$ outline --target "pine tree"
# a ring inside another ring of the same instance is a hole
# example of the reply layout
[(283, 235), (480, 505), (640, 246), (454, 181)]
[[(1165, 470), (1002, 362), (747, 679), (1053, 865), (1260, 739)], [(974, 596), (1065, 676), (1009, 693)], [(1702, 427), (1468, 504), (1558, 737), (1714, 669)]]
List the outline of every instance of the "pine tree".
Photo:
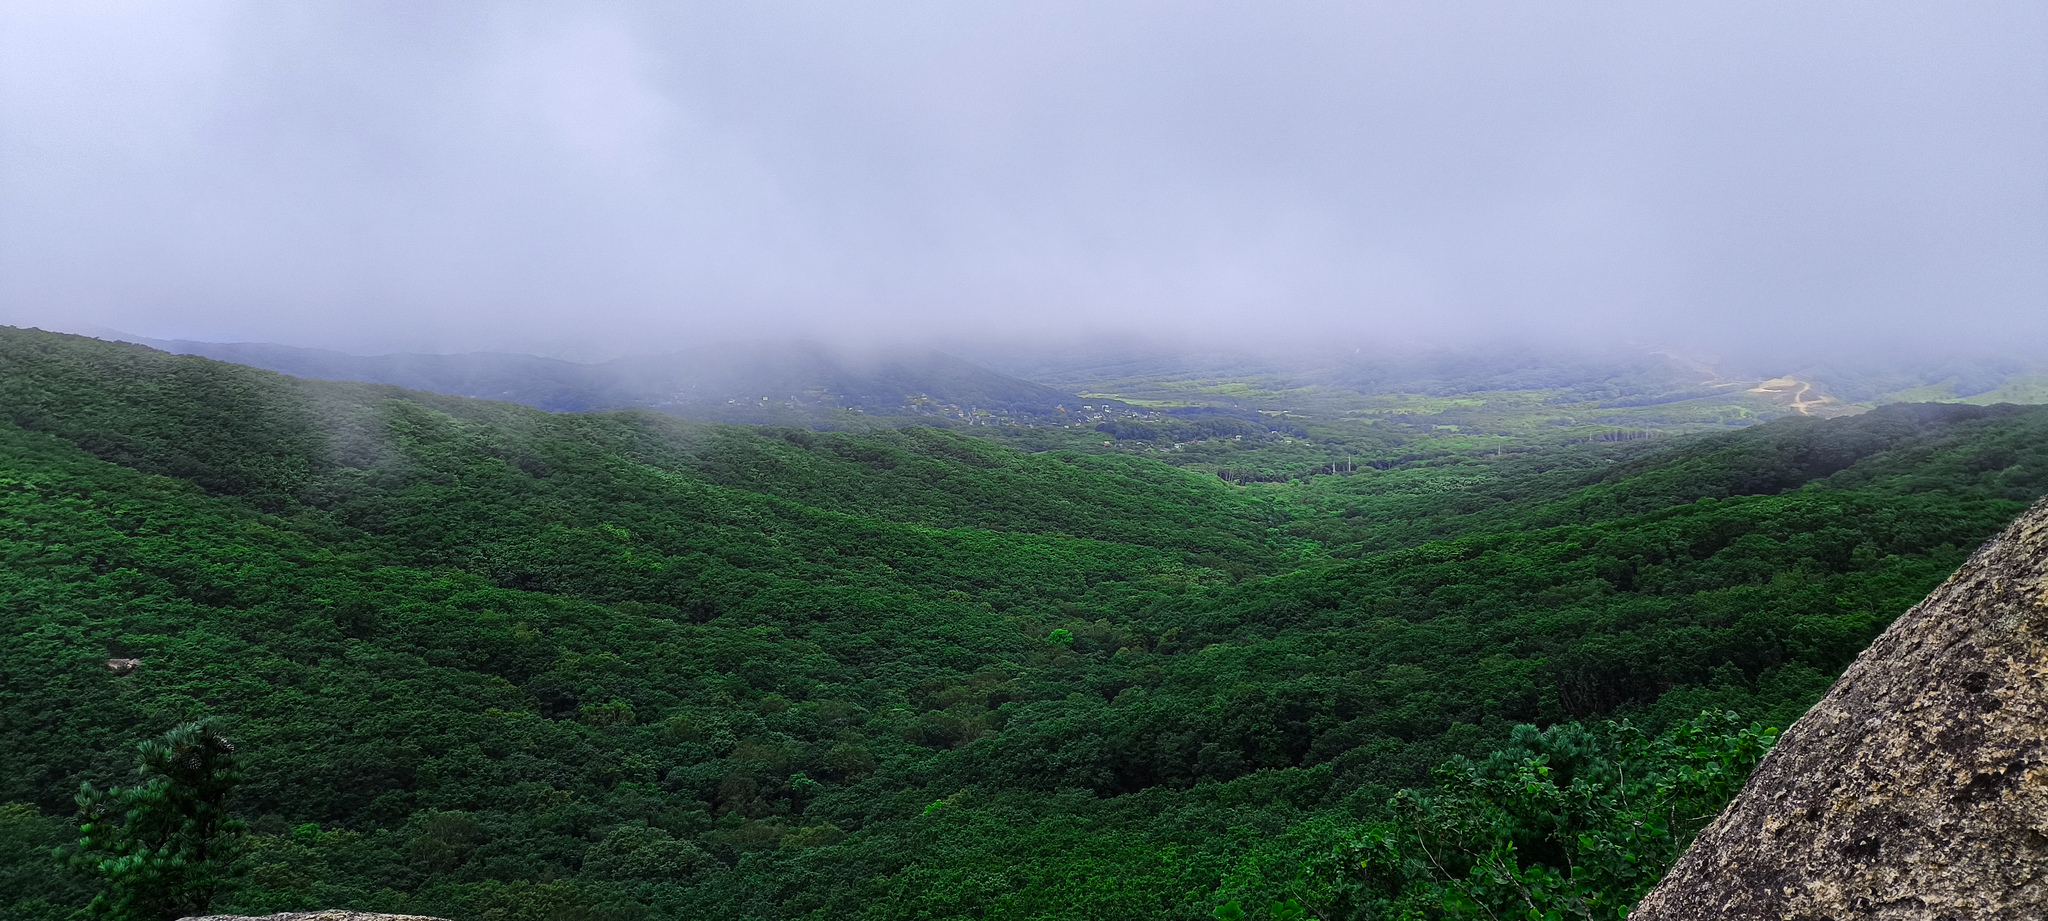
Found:
[(193, 914), (203, 914), (227, 881), (242, 823), (231, 818), (226, 807), (240, 776), (234, 745), (209, 721), (180, 725), (161, 737), (139, 743), (139, 771), (145, 778), (141, 785), (100, 791), (85, 783), (78, 794), (80, 833), (78, 848), (68, 856), (72, 863), (102, 881), (104, 888), (88, 908), (89, 917), (111, 921), (163, 921)]

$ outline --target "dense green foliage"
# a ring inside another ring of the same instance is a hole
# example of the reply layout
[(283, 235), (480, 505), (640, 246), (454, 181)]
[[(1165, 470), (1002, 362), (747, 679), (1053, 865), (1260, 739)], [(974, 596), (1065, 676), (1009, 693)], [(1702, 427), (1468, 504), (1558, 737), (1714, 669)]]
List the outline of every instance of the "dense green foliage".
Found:
[[(1362, 827), (1338, 827), (1328, 858), (1303, 865), (1286, 858), (1279, 869), (1295, 872), (1290, 894), (1267, 907), (1271, 918), (1525, 919), (1580, 918), (1620, 921), (1736, 792), (1775, 739), (1778, 730), (1738, 723), (1730, 713), (1707, 713), (1655, 738), (1625, 723), (1515, 727), (1506, 745), (1480, 761), (1458, 756), (1437, 769), (1434, 789), (1401, 791), (1390, 800), (1386, 818)], [(1248, 913), (1233, 899), (1218, 910), (1218, 918), (1240, 919)], [(1263, 861), (1250, 860), (1245, 870), (1263, 869)]]
[(93, 898), (95, 887), (72, 867), (56, 858), (60, 847), (76, 843), (77, 831), (67, 814), (49, 815), (27, 803), (0, 804), (0, 910), (6, 917), (23, 921), (59, 921), (70, 917)]
[(203, 722), (183, 725), (139, 745), (139, 772), (145, 777), (143, 784), (101, 791), (86, 782), (76, 797), (81, 835), (69, 861), (102, 882), (104, 889), (86, 908), (88, 917), (113, 921), (157, 921), (205, 913), (230, 879), (241, 823), (229, 813), (229, 800), (240, 777), (235, 748), (214, 726)]
[[(0, 800), (34, 805), (0, 814), (0, 848), (43, 836), (80, 782), (115, 783), (135, 742), (188, 719), (220, 717), (239, 743), (246, 779), (234, 807), (251, 825), (233, 908), (260, 911), (344, 905), (472, 918), (1203, 918), (1228, 898), (1256, 907), (1289, 897), (1294, 875), (1244, 870), (1321, 861), (1327, 830), (1388, 820), (1385, 803), (1448, 759), (1529, 744), (1513, 726), (1615, 717), (1658, 734), (1710, 708), (1785, 726), (1875, 634), (2048, 485), (2048, 411), (2015, 407), (1898, 407), (1831, 422), (1778, 422), (1709, 438), (1376, 459), (1351, 476), (1245, 487), (1141, 458), (1013, 450), (930, 428), (834, 435), (696, 424), (650, 413), (563, 415), (372, 385), (322, 383), (71, 337), (0, 330), (0, 613), (16, 640), (0, 658)], [(78, 895), (77, 881), (1, 878), (0, 902), (25, 917)], [(108, 657), (141, 658), (132, 675), (110, 674)]]

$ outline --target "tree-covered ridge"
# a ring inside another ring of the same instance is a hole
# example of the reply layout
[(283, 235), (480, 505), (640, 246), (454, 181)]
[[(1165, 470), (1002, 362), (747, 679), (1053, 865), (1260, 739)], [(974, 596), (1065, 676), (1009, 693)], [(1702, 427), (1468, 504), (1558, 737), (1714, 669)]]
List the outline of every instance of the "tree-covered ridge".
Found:
[(1702, 500), (1781, 494), (1813, 483), (1907, 493), (1929, 489), (2025, 502), (2048, 488), (2038, 446), (2048, 434), (2041, 413), (2033, 407), (1905, 403), (1834, 421), (1796, 417), (1742, 430), (1648, 444), (1584, 445), (1571, 450), (1426, 457), (1367, 477), (1323, 477), (1290, 490), (1289, 501), (1314, 513), (1296, 514), (1286, 528), (1291, 536), (1315, 541), (1337, 556), (1354, 556), (1481, 532), (1497, 533), (1602, 521), (1659, 511)]
[[(0, 658), (1, 798), (39, 808), (0, 814), (0, 852), (51, 836), (80, 780), (122, 784), (135, 740), (207, 715), (233, 728), (247, 777), (237, 807), (253, 830), (238, 909), (349, 905), (460, 917), (1204, 917), (1224, 901), (1269, 905), (1293, 880), (1240, 869), (1312, 862), (1321, 844), (1289, 829), (1361, 826), (1449, 757), (1495, 750), (1517, 724), (1627, 716), (1654, 732), (1713, 708), (1785, 725), (1876, 632), (2040, 491), (2048, 462), (2043, 410), (2003, 408), (1763, 426), (1714, 440), (1669, 443), (1618, 469), (1602, 453), (1426, 462), (1293, 488), (1237, 488), (1142, 459), (1031, 455), (925, 429), (850, 435), (714, 427), (637, 413), (568, 416), (366, 385), (317, 383), (65, 336), (1, 334), (0, 611), (19, 640)], [(1486, 484), (1415, 490), (1403, 518), (1341, 491), (1487, 474)], [(0, 892), (26, 918), (67, 897), (55, 874)], [(1833, 443), (1855, 444), (1848, 466), (1806, 463), (1788, 480), (1783, 459), (1840, 454)], [(1668, 497), (1648, 512), (1600, 496)], [(1543, 527), (1572, 504), (1606, 511)], [(123, 678), (106, 659), (144, 660)]]
[[(699, 484), (728, 485), (822, 509), (929, 525), (1062, 534), (1256, 557), (1275, 518), (1267, 506), (1206, 477), (1128, 458), (1016, 452), (945, 431), (919, 428), (854, 435), (693, 423), (653, 413), (559, 414), (381, 386), (290, 378), (251, 368), (72, 336), (0, 329), (0, 404), (22, 428), (56, 434), (113, 463), (193, 481), (214, 494), (245, 497), (268, 509), (294, 506), (335, 512), (342, 523), (375, 518), (410, 493), (473, 489), (528, 505), (561, 499), (549, 481), (559, 471), (587, 492), (593, 479), (627, 490), (620, 477), (678, 473)], [(616, 462), (643, 469), (628, 475), (610, 466)]]

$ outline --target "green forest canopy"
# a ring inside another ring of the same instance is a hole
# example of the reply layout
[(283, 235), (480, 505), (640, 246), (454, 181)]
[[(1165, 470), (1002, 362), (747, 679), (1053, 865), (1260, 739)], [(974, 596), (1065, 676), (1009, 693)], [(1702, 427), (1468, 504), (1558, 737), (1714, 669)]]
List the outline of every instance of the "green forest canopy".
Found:
[[(1786, 726), (1877, 633), (2048, 486), (2048, 407), (1914, 405), (1629, 446), (1557, 446), (1504, 458), (1439, 456), (1309, 482), (1242, 487), (1142, 458), (1015, 450), (926, 427), (855, 434), (722, 426), (645, 413), (566, 415), (381, 386), (313, 381), (78, 337), (0, 329), (0, 608), (14, 639), (0, 661), (0, 850), (20, 867), (63, 839), (77, 784), (126, 782), (136, 741), (195, 718), (218, 717), (239, 742), (245, 779), (237, 808), (254, 832), (234, 910), (346, 906), (470, 918), (1202, 918), (1227, 901), (1264, 906), (1327, 853), (1329, 830), (1376, 822), (1396, 789), (1430, 784), (1432, 767), (1507, 744), (1514, 726), (1623, 718), (1660, 731), (1712, 708)], [(53, 869), (0, 872), (9, 917), (61, 917), (91, 894)], [(121, 677), (105, 661), (130, 656), (143, 664)]]

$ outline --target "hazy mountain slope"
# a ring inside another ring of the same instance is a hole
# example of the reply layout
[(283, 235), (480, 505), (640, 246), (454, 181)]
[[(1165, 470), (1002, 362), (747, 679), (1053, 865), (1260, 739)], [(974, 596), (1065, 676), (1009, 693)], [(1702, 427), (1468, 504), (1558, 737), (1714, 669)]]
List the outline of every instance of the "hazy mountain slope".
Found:
[(295, 347), (268, 343), (221, 343), (180, 340), (160, 340), (122, 335), (118, 338), (174, 354), (194, 355), (270, 370), (298, 377), (378, 383), (448, 394), (521, 403), (552, 411), (577, 411), (628, 406), (629, 395), (612, 385), (590, 365), (528, 355), (499, 353), (358, 355), (331, 350)]
[(869, 415), (972, 419), (978, 411), (1034, 416), (1054, 415), (1057, 406), (1076, 402), (1071, 393), (1001, 374), (935, 350), (897, 349), (862, 354), (837, 352), (808, 343), (758, 343), (666, 355), (621, 358), (598, 366), (656, 408), (735, 421), (780, 421), (759, 416), (763, 411), (857, 409)]
[(1592, 521), (1643, 513), (1707, 498), (1775, 494), (1840, 474), (1845, 485), (1892, 479), (1911, 470), (1947, 488), (1967, 481), (2014, 500), (2029, 499), (2048, 487), (2048, 474), (2030, 448), (2048, 437), (2048, 415), (2038, 408), (2012, 405), (1896, 404), (1853, 417), (1831, 420), (1796, 417), (1736, 432), (1684, 441), (1620, 464), (1602, 473), (1590, 487), (1570, 498), (1516, 518), (1520, 526)]
[(359, 355), (262, 343), (214, 343), (134, 338), (130, 340), (174, 353), (199, 355), (304, 377), (382, 383), (433, 392), (520, 403), (555, 412), (650, 408), (691, 418), (753, 423), (870, 427), (880, 422), (918, 420), (945, 423), (1056, 415), (1060, 405), (1076, 403), (1072, 394), (1002, 374), (934, 350), (900, 349), (863, 353), (840, 352), (809, 343), (746, 343), (585, 364), (526, 355), (489, 353)]
[(1522, 451), (1506, 456), (1444, 456), (1387, 470), (1316, 479), (1295, 491), (1294, 500), (1323, 514), (1297, 517), (1288, 527), (1291, 535), (1319, 542), (1336, 555), (1353, 556), (1468, 535), (1599, 522), (1686, 505), (1699, 500), (1777, 494), (1837, 476), (1839, 485), (1910, 493), (1916, 480), (1946, 490), (1973, 483), (1990, 494), (2023, 501), (2048, 489), (2048, 470), (2039, 467), (2038, 445), (2048, 441), (2048, 414), (2035, 407), (1903, 403), (1836, 420), (1795, 416), (1730, 432), (1652, 442), (1581, 445), (1571, 451)]
[(1059, 454), (1032, 455), (933, 430), (880, 431), (857, 435), (750, 429), (685, 422), (651, 414), (551, 415), (519, 407), (387, 387), (284, 377), (256, 369), (73, 336), (0, 329), (0, 405), (17, 426), (60, 435), (113, 462), (149, 472), (186, 478), (216, 493), (248, 497), (269, 509), (296, 502), (348, 513), (368, 482), (386, 489), (418, 478), (423, 450), (471, 452), (505, 468), (489, 473), (543, 482), (557, 469), (581, 469), (593, 462), (584, 446), (598, 446), (632, 461), (823, 508), (920, 524), (1040, 532), (1148, 543), (1244, 561), (1267, 558), (1266, 531), (1273, 522), (1267, 504), (1235, 492), (1214, 478), (1132, 460)]

